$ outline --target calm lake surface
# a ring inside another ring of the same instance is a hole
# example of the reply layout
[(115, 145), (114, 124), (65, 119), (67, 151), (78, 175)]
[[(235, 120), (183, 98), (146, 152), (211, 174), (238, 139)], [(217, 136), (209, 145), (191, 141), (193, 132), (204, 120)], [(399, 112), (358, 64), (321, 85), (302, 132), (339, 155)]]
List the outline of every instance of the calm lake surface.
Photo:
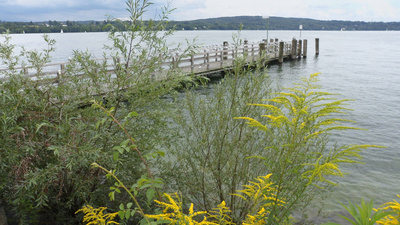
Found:
[[(356, 100), (350, 103), (349, 108), (354, 109), (345, 117), (357, 121), (356, 127), (367, 129), (367, 131), (350, 131), (333, 135), (332, 139), (340, 144), (371, 144), (387, 146), (383, 149), (370, 149), (363, 152), (365, 164), (351, 165), (342, 168), (350, 174), (343, 178), (335, 179), (341, 184), (333, 188), (333, 193), (325, 203), (325, 212), (332, 214), (344, 212), (338, 202), (347, 204), (347, 200), (359, 203), (362, 197), (366, 200), (374, 199), (376, 206), (396, 198), (396, 194), (400, 194), (400, 180), (399, 175), (400, 165), (400, 46), (398, 42), (400, 38), (400, 32), (388, 31), (379, 32), (375, 31), (344, 31), (303, 31), (300, 39), (308, 39), (308, 58), (294, 61), (288, 61), (281, 65), (272, 65), (268, 68), (269, 74), (279, 85), (289, 86), (294, 82), (298, 82), (300, 78), (316, 72), (320, 72), (320, 83), (325, 91), (341, 94), (341, 98), (347, 98)], [(87, 50), (101, 59), (103, 45), (109, 42), (105, 33), (65, 33), (49, 35), (57, 41), (56, 47), (57, 51), (53, 56), (53, 62), (66, 62), (74, 49)], [(220, 44), (224, 41), (232, 42), (232, 35), (236, 31), (178, 31), (171, 42), (178, 43), (185, 43), (185, 39), (191, 40), (197, 37), (197, 42), (201, 45), (209, 45)], [(41, 34), (18, 34), (12, 35), (12, 42), (18, 45), (22, 45), (29, 49), (41, 49), (45, 47), (43, 39)], [(300, 31), (269, 31), (269, 38), (278, 38), (284, 41), (289, 41), (293, 38), (300, 38)], [(241, 31), (241, 38), (254, 42), (259, 41), (266, 38), (266, 31)], [(315, 58), (314, 39), (320, 38), (320, 55)]]

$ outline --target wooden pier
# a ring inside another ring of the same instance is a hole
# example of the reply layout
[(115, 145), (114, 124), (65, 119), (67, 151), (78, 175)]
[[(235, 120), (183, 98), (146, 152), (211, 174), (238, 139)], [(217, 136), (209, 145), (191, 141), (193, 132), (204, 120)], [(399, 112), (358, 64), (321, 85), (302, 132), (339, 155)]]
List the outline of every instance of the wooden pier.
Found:
[[(245, 60), (245, 64), (250, 64), (259, 60), (262, 56), (266, 64), (273, 62), (283, 63), (285, 59), (291, 60), (303, 57), (307, 57), (307, 40), (298, 40), (294, 39), (289, 42), (284, 42), (277, 39), (270, 39), (269, 42), (265, 40), (255, 43), (249, 43), (245, 40), (243, 44), (239, 46), (225, 42), (219, 46), (215, 45), (201, 48), (189, 55), (184, 56), (180, 55), (179, 51), (175, 51), (171, 52), (171, 57), (163, 59), (162, 68), (167, 69), (178, 69), (186, 75), (207, 76), (211, 74), (219, 73), (233, 68), (236, 59), (240, 57)], [(26, 76), (35, 79), (46, 78), (47, 83), (51, 83), (56, 84), (60, 82), (67, 66), (70, 62), (46, 64), (40, 74), (31, 66), (20, 67), (16, 69)], [(114, 68), (111, 60), (107, 64), (109, 69), (108, 73), (113, 73)], [(317, 37), (315, 41), (316, 49), (316, 55), (319, 55), (319, 40)], [(0, 69), (0, 76), (8, 70), (6, 69)], [(0, 81), (6, 79), (5, 77), (0, 77)], [(78, 76), (84, 76), (84, 74), (75, 74)]]

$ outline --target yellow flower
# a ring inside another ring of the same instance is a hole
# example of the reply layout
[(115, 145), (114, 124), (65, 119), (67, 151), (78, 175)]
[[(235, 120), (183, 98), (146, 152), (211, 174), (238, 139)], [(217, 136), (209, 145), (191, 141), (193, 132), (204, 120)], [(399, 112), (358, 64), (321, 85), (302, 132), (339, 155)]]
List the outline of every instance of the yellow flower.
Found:
[(85, 206), (83, 206), (80, 210), (76, 211), (76, 213), (81, 212), (85, 213), (83, 220), (84, 224), (86, 221), (86, 225), (103, 225), (116, 224), (120, 224), (112, 220), (119, 214), (117, 213), (108, 213), (104, 214), (104, 211), (108, 208), (104, 207), (100, 207), (96, 209), (89, 205)]

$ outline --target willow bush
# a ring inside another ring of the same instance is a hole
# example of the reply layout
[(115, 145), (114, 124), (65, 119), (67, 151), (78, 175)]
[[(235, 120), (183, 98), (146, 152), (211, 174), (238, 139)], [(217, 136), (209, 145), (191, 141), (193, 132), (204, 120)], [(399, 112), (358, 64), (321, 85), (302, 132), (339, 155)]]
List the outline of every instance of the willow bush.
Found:
[[(118, 206), (108, 202), (106, 198), (110, 184), (100, 169), (89, 167), (94, 161), (111, 169), (115, 169), (122, 180), (134, 183), (146, 173), (146, 179), (153, 179), (148, 173), (140, 157), (133, 153), (133, 148), (139, 148), (145, 160), (150, 161), (156, 153), (155, 146), (162, 145), (166, 139), (165, 134), (167, 129), (165, 117), (170, 103), (160, 98), (174, 91), (190, 78), (184, 77), (176, 69), (165, 70), (162, 65), (163, 59), (170, 56), (170, 49), (165, 39), (171, 35), (172, 31), (162, 32), (170, 11), (167, 7), (161, 10), (160, 17), (147, 23), (142, 20), (142, 15), (152, 5), (149, 1), (129, 0), (126, 5), (131, 17), (128, 23), (113, 19), (115, 24), (120, 23), (127, 31), (111, 26), (109, 36), (112, 44), (106, 47), (110, 53), (104, 53), (104, 60), (97, 60), (87, 52), (75, 51), (69, 63), (59, 77), (44, 76), (43, 65), (50, 62), (55, 42), (45, 34), (46, 49), (28, 51), (23, 49), (21, 54), (15, 52), (16, 46), (11, 44), (9, 35), (3, 36), (5, 41), (0, 44), (0, 57), (3, 63), (10, 70), (1, 72), (0, 76), (5, 77), (0, 82), (0, 122), (1, 126), (0, 155), (0, 196), (13, 212), (18, 223), (22, 224), (44, 222), (51, 224), (66, 224), (77, 223), (75, 211), (87, 202), (96, 205), (106, 205), (116, 210)], [(31, 79), (24, 75), (23, 71), (17, 69), (17, 65), (28, 66), (38, 79)], [(90, 106), (94, 98), (112, 114), (105, 114), (103, 110)], [(135, 134), (135, 146), (127, 144), (126, 130)], [(110, 117), (110, 115), (122, 122), (126, 129), (122, 130)], [(115, 197), (122, 199), (126, 196), (122, 195)], [(153, 74), (162, 74), (161, 78)], [(108, 73), (111, 68), (115, 73)], [(105, 64), (106, 60), (112, 65)]]
[[(245, 200), (230, 195), (254, 177), (264, 175), (266, 168), (253, 160), (245, 159), (252, 156), (260, 154), (263, 149), (263, 145), (259, 140), (263, 138), (262, 134), (254, 130), (248, 129), (244, 123), (232, 118), (243, 115), (257, 117), (263, 111), (248, 106), (246, 102), (258, 101), (269, 96), (271, 92), (270, 82), (265, 72), (260, 70), (261, 62), (256, 62), (243, 70), (246, 58), (238, 58), (232, 71), (227, 71), (225, 78), (212, 85), (214, 89), (199, 96), (203, 92), (193, 88), (185, 92), (184, 100), (177, 102), (178, 111), (173, 118), (175, 122), (172, 126), (178, 129), (171, 140), (170, 146), (163, 161), (164, 166), (160, 170), (169, 190), (178, 191), (182, 194), (185, 201), (193, 202), (199, 210), (209, 211), (219, 203), (226, 202), (226, 206), (232, 210), (232, 219), (240, 221), (246, 214), (249, 207)], [(240, 46), (240, 39), (234, 35), (234, 42)], [(256, 72), (251, 66), (256, 66)]]

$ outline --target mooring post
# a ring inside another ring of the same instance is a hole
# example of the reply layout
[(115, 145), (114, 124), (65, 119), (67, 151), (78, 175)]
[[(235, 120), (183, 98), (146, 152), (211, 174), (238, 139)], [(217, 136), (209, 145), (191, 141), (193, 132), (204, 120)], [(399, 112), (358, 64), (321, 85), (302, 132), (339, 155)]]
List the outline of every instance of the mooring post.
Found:
[(57, 74), (57, 82), (59, 85), (62, 81), (62, 77), (64, 73), (65, 69), (65, 65), (64, 64), (60, 64), (60, 69)]
[(28, 67), (24, 66), (23, 69), (24, 75), (28, 75), (29, 71), (28, 73)]
[(259, 56), (261, 60), (262, 64), (264, 64), (264, 62), (266, 54), (266, 46), (265, 42), (261, 42), (260, 44), (259, 42)]
[(294, 37), (292, 40), (291, 53), (291, 59), (295, 59), (296, 55), (297, 41)]
[(210, 68), (210, 54), (208, 51), (206, 55), (207, 65), (207, 70), (211, 69)]
[(235, 64), (235, 49), (232, 49), (232, 66), (236, 65)]
[(302, 40), (299, 40), (298, 42), (297, 57), (298, 58), (300, 58), (302, 54)]
[(175, 57), (175, 68), (178, 68), (179, 66), (180, 57), (178, 52), (176, 52)]
[(191, 60), (190, 58), (191, 64), (191, 71), (193, 74), (194, 70), (194, 56), (195, 55), (191, 54)]
[(173, 54), (171, 57), (172, 63), (171, 61), (172, 65), (172, 68), (176, 68), (175, 65), (175, 58)]
[(204, 64), (208, 63), (207, 62), (206, 60), (207, 54), (208, 54), (206, 49), (204, 49), (204, 55), (203, 56), (204, 60)]
[(278, 61), (279, 63), (283, 63), (284, 49), (284, 42), (282, 41), (280, 42), (279, 43), (279, 56)]
[(260, 57), (265, 53), (266, 47), (266, 46), (264, 42), (260, 42), (262, 43), (259, 43), (259, 53)]
[(252, 55), (251, 53), (252, 57), (252, 58), (253, 63), (255, 61), (254, 54), (255, 49), (254, 46), (254, 42), (251, 46), (251, 51)]
[(318, 55), (319, 55), (319, 38), (316, 38), (315, 41), (315, 54)]
[(224, 57), (223, 55), (223, 60), (227, 60), (228, 58), (228, 44), (229, 46), (228, 41), (224, 41), (223, 44), (223, 53)]
[(244, 52), (247, 53), (248, 51), (248, 41), (246, 38), (244, 41)]
[(307, 56), (307, 43), (308, 43), (307, 39), (304, 39), (303, 42), (303, 58), (306, 58)]
[(223, 67), (223, 62), (224, 58), (223, 55), (223, 51), (221, 48), (220, 57), (220, 66)]

